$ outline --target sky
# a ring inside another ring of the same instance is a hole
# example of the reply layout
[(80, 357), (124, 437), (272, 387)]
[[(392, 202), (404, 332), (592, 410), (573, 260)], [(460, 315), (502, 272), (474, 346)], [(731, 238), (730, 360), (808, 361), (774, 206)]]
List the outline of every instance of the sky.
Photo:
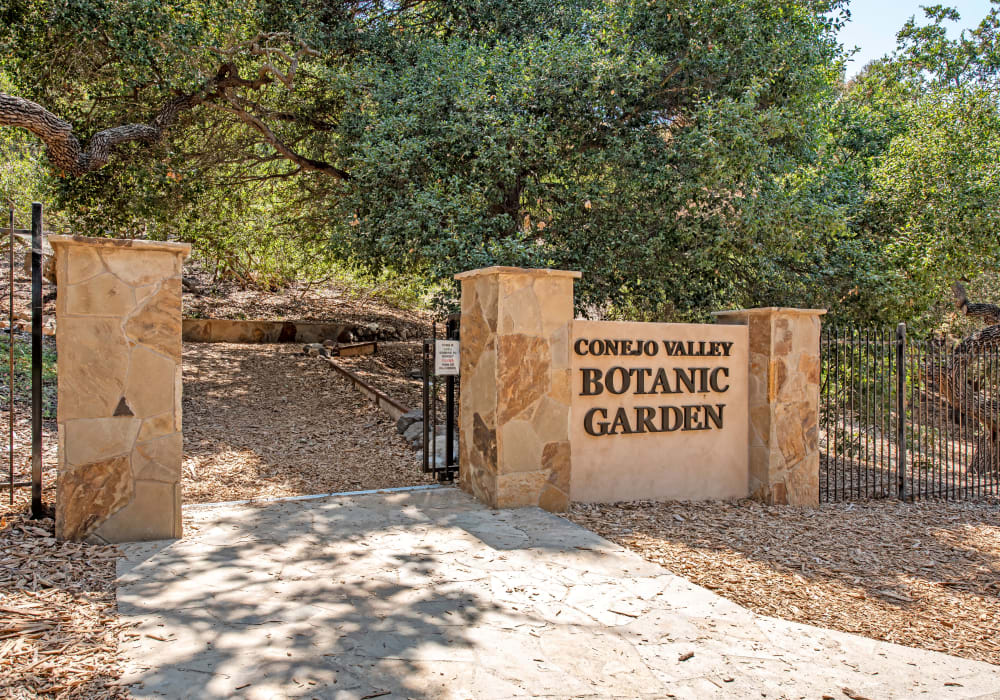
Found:
[(861, 49), (847, 67), (847, 76), (852, 76), (862, 69), (867, 63), (892, 51), (896, 44), (895, 36), (904, 23), (912, 16), (916, 16), (919, 24), (927, 24), (920, 6), (939, 4), (956, 8), (962, 16), (959, 23), (946, 23), (950, 35), (957, 36), (963, 28), (971, 28), (979, 24), (990, 8), (990, 0), (850, 0), (851, 21), (841, 30), (840, 39), (847, 50), (856, 46)]

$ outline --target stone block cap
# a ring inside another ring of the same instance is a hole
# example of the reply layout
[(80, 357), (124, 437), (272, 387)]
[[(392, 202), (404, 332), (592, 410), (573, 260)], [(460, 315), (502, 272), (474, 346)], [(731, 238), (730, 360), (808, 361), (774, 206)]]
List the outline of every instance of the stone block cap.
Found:
[(778, 313), (786, 315), (808, 315), (821, 316), (827, 313), (827, 309), (806, 309), (790, 307), (758, 307), (760, 308), (743, 309), (720, 311), (710, 313), (715, 317), (734, 317), (757, 316), (770, 315)]
[(582, 278), (582, 273), (578, 271), (570, 271), (553, 269), (537, 268), (525, 268), (502, 266), (494, 266), (490, 267), (467, 271), (455, 275), (453, 279), (460, 280), (470, 279), (482, 276), (497, 275), (517, 275), (537, 277), (566, 277), (577, 279)]
[(181, 255), (185, 258), (189, 257), (191, 252), (191, 243), (151, 241), (147, 240), (88, 237), (76, 235), (49, 235), (48, 240), (56, 251), (60, 246), (70, 246), (75, 245), (115, 249), (128, 248), (136, 250), (162, 251)]

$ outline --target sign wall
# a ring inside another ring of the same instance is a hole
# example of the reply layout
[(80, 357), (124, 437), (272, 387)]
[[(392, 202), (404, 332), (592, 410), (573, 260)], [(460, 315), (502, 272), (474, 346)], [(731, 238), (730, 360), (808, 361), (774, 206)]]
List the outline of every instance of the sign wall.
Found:
[(572, 366), (571, 439), (572, 465), (571, 500), (585, 502), (607, 502), (633, 500), (701, 500), (748, 496), (748, 341), (747, 326), (574, 321), (570, 352)]

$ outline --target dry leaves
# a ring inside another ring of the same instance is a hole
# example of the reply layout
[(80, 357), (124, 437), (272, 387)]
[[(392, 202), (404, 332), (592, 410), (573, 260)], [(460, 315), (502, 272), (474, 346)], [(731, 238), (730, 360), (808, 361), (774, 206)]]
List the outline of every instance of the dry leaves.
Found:
[(764, 506), (750, 501), (734, 503), (630, 503), (611, 505), (573, 505), (568, 517), (682, 576), (759, 613), (1000, 665), (1000, 502), (927, 502), (904, 504), (893, 501), (825, 505), (818, 509)]
[(118, 555), (114, 547), (55, 541), (52, 520), (31, 521), (22, 516), (0, 517), (0, 698), (125, 698), (128, 694), (116, 684), (120, 673), (118, 639), (125, 629), (117, 620), (115, 597), (115, 561)]
[(302, 355), (299, 345), (186, 344), (184, 350), (184, 422), (185, 456), (183, 474), (185, 503), (212, 502), (385, 488), (430, 483), (431, 479), (421, 474), (416, 455), (396, 432), (394, 422), (357, 392), (323, 360)]

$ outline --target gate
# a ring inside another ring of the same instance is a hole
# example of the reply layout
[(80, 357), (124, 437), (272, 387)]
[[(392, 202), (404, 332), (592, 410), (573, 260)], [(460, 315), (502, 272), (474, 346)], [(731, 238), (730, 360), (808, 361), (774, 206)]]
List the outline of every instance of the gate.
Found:
[[(46, 516), (42, 501), (42, 423), (43, 415), (42, 392), (43, 383), (42, 310), (42, 261), (43, 251), (42, 228), (42, 205), (35, 202), (32, 206), (31, 226), (30, 230), (15, 229), (15, 211), (10, 209), (7, 230), (8, 257), (7, 264), (7, 317), (6, 334), (8, 367), (6, 372), (8, 421), (7, 462), (6, 479), (0, 482), (0, 489), (8, 490), (8, 505), (13, 507), (15, 491), (19, 489), (31, 489), (31, 517), (38, 518)], [(30, 332), (18, 329), (14, 310), (15, 288), (15, 244), (18, 240), (30, 244), (31, 323)], [(31, 444), (30, 470), (26, 459), (19, 460), (15, 453), (15, 420), (19, 403), (25, 402), (26, 396), (18, 397), (19, 383), (17, 370), (24, 365), (30, 366)], [(16, 362), (18, 355), (27, 355), (24, 351), (30, 341), (30, 362)]]
[(433, 324), (432, 338), (424, 340), (422, 359), (423, 392), (422, 401), (423, 430), (422, 439), (422, 472), (434, 474), (440, 482), (452, 482), (459, 471), (457, 455), (458, 419), (458, 393), (460, 389), (458, 380), (457, 351), (446, 358), (441, 354), (456, 347), (460, 337), (460, 314), (452, 314), (446, 318), (444, 342), (451, 341), (455, 346), (443, 345), (438, 338), (438, 323)]
[(820, 501), (833, 502), (870, 498), (922, 499), (926, 498), (969, 499), (1000, 495), (1000, 345), (957, 343), (943, 339), (918, 340), (907, 337), (905, 323), (895, 330), (825, 327), (821, 337), (821, 432)]

